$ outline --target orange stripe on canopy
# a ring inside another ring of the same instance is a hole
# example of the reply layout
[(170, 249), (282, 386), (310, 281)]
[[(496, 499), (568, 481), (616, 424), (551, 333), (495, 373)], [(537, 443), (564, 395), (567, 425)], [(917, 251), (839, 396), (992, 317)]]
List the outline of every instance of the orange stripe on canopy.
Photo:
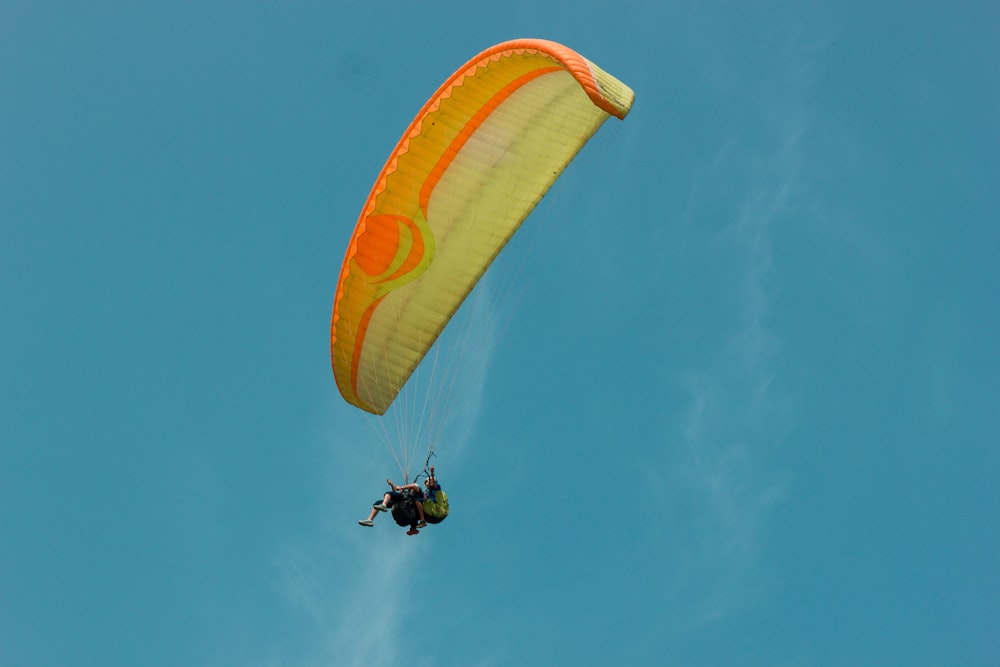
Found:
[(501, 103), (505, 100), (515, 91), (530, 80), (542, 75), (560, 69), (554, 66), (549, 68), (541, 68), (531, 71), (508, 84), (489, 100), (465, 125), (462, 130), (449, 146), (431, 171), (420, 192), (420, 205), (426, 216), (427, 204), (430, 198), (430, 194), (449, 165), (471, 135)]

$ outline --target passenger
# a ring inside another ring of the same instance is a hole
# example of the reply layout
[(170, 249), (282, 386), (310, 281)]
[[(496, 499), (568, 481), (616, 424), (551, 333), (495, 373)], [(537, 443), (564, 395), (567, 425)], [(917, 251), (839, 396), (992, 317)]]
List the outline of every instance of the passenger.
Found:
[(418, 529), (426, 526), (423, 508), (424, 495), (418, 484), (408, 484), (397, 487), (391, 480), (387, 479), (387, 483), (393, 489), (384, 493), (382, 500), (374, 503), (368, 519), (359, 520), (359, 525), (371, 527), (378, 512), (390, 511), (392, 507), (406, 500), (410, 500), (416, 506), (418, 521), (412, 524), (407, 534), (414, 535), (418, 533)]

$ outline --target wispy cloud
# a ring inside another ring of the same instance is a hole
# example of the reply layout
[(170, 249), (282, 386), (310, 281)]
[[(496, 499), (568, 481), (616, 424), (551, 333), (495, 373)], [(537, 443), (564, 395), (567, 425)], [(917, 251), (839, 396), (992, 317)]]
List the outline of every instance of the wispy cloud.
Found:
[(414, 557), (403, 558), (389, 543), (386, 535), (369, 534), (347, 535), (345, 527), (335, 538), (337, 546), (287, 546), (279, 558), (283, 590), (292, 607), (304, 614), (315, 630), (310, 634), (321, 642), (293, 663), (310, 667), (341, 665), (348, 667), (393, 663), (402, 657), (405, 646), (392, 639), (407, 634), (399, 631), (406, 619), (400, 618), (400, 611), (408, 608), (405, 582), (413, 576), (416, 565)]
[[(670, 467), (676, 471), (674, 499), (693, 509), (684, 533), (689, 538), (673, 586), (687, 599), (686, 620), (695, 626), (717, 620), (755, 599), (764, 583), (757, 567), (765, 544), (768, 516), (786, 493), (787, 478), (768, 461), (770, 455), (792, 425), (791, 401), (774, 375), (775, 361), (782, 344), (768, 324), (773, 281), (772, 242), (777, 226), (790, 220), (799, 203), (796, 198), (802, 140), (808, 128), (808, 115), (789, 107), (770, 133), (770, 145), (749, 150), (736, 137), (720, 142), (719, 159), (710, 159), (702, 177), (731, 179), (740, 172), (744, 178), (730, 195), (735, 205), (732, 219), (709, 242), (712, 254), (739, 268), (725, 290), (738, 312), (733, 327), (714, 350), (709, 350), (675, 378), (689, 401), (674, 417)], [(695, 189), (695, 196), (704, 196), (701, 188)], [(736, 169), (731, 162), (742, 158)]]
[[(400, 543), (400, 531), (386, 514), (377, 517), (375, 529), (361, 529), (347, 512), (356, 511), (360, 519), (369, 509), (365, 503), (345, 508), (346, 497), (369, 499), (363, 490), (344, 487), (344, 470), (350, 470), (349, 485), (382, 478), (393, 462), (379, 442), (379, 436), (364, 421), (370, 417), (349, 411), (352, 418), (348, 430), (343, 423), (328, 431), (339, 433), (329, 464), (329, 496), (323, 503), (334, 509), (325, 525), (295, 544), (285, 544), (277, 555), (278, 586), (287, 603), (313, 626), (309, 636), (320, 639), (294, 660), (284, 658), (275, 664), (309, 667), (365, 667), (405, 661), (419, 666), (419, 658), (412, 656), (412, 610), (418, 601), (406, 599), (422, 566), (427, 545), (416, 539)], [(499, 335), (499, 315), (505, 308), (498, 305), (488, 280), (482, 290), (472, 296), (455, 322), (456, 332), (442, 341), (444, 348), (437, 363), (448, 366), (433, 382), (449, 382), (448, 397), (432, 396), (449, 414), (440, 415), (439, 432), (433, 435), (447, 444), (448, 474), (459, 474), (462, 449), (469, 440), (482, 407), (484, 382)], [(426, 423), (405, 425), (401, 437), (428, 438)], [(437, 392), (441, 386), (415, 387), (415, 396), (401, 398), (422, 404), (425, 391)], [(329, 433), (317, 436), (329, 441)], [(378, 489), (367, 492), (377, 496)]]

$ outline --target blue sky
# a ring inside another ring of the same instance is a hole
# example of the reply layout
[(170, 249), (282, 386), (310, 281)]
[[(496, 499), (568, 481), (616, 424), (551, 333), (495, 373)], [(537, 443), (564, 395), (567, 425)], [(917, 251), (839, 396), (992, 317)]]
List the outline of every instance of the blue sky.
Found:
[[(998, 533), (1000, 202), (1000, 10), (989, 2), (592, 2), (435, 3), (275, 3), (9, 2), (0, 7), (0, 534), (0, 665), (482, 666), (505, 665), (1000, 665), (1000, 539)], [(365, 415), (340, 400), (329, 367), (328, 326), (335, 284), (349, 233), (384, 159), (423, 102), (453, 70), (484, 48), (518, 36), (552, 38), (581, 52), (637, 91), (633, 112), (601, 129), (527, 223), (503, 260), (515, 306), (489, 306), (478, 320), (476, 357), (458, 417), (436, 460), (454, 514), (414, 539), (383, 519), (372, 531), (356, 525), (396, 467)]]

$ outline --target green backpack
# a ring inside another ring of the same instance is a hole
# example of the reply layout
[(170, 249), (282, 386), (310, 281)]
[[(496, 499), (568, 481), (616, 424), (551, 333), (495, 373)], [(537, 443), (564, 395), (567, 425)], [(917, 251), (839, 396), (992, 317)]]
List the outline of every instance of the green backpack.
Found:
[(424, 500), (423, 505), (425, 519), (428, 523), (433, 524), (439, 523), (445, 519), (449, 512), (448, 498), (445, 492), (439, 489), (435, 491), (435, 500)]

